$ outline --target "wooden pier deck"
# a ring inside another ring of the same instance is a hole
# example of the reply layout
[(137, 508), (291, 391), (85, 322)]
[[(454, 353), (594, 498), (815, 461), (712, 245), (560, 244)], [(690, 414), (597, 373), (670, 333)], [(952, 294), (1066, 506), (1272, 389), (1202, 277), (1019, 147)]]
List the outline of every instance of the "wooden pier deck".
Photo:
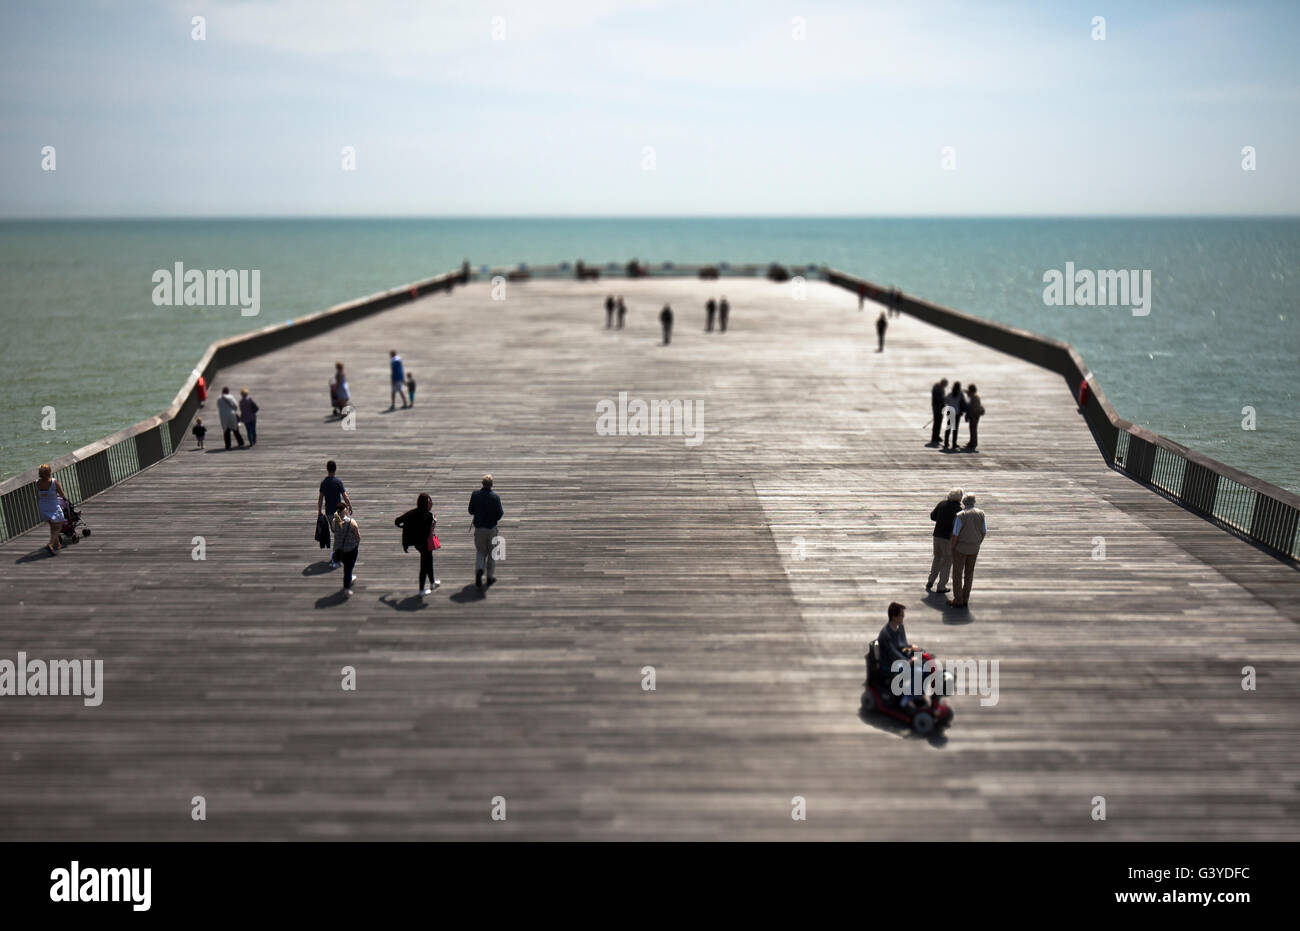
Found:
[[(57, 697), (0, 697), (0, 837), (7, 840), (564, 838), (940, 840), (989, 839), (1300, 840), (1300, 574), (1106, 467), (1059, 377), (905, 317), (891, 321), (885, 353), (875, 352), (875, 308), (827, 285), (810, 284), (806, 302), (765, 280), (513, 283), (502, 303), (481, 283), (400, 307), (220, 373), (217, 385), (248, 386), (261, 406), (257, 448), (226, 453), (214, 428), (205, 453), (186, 449), (86, 504), (94, 535), (53, 559), (39, 556), (40, 529), (0, 546), (0, 657), (103, 658), (106, 682), (101, 707)], [(857, 712), (865, 651), (893, 599), (908, 604), (908, 635), (943, 657), (1000, 660), (1000, 703), (960, 696), (947, 736), (923, 739)], [(933, 506), (953, 484), (977, 495), (990, 524), (967, 614), (925, 596)], [(363, 532), (356, 596), (343, 602), (312, 538), (316, 490), (327, 458), (337, 459)], [(619, 395), (703, 401), (706, 439), (597, 435), (596, 403)], [(977, 455), (926, 449), (930, 384), (941, 376), (978, 383), (987, 409)], [(484, 471), (494, 472), (506, 512), (500, 584), (476, 595), (466, 502)], [(415, 596), (417, 558), (402, 553), (392, 518), (430, 491), (445, 545), (436, 558), (442, 588), (422, 603)], [(328, 417), (326, 386), (335, 358), (346, 360), (359, 416), (353, 433)], [(420, 383), (415, 408), (388, 413), (387, 350), (398, 348)], [(733, 307), (730, 333), (704, 334), (702, 301), (725, 292)], [(628, 299), (628, 329), (605, 331), (601, 304), (611, 288)], [(672, 346), (659, 346), (657, 313), (670, 300), (678, 318)], [(1240, 688), (1244, 665), (1258, 669), (1258, 690)], [(341, 667), (356, 667), (356, 691), (341, 690)], [(207, 821), (191, 820), (191, 798), (206, 798)], [(806, 799), (807, 821), (791, 820), (793, 797)], [(191, 559), (193, 537), (206, 537), (207, 560)], [(491, 820), (493, 797), (506, 798), (506, 821)], [(1092, 820), (1093, 797), (1106, 798), (1107, 820)], [(655, 667), (656, 691), (641, 689), (644, 666)]]

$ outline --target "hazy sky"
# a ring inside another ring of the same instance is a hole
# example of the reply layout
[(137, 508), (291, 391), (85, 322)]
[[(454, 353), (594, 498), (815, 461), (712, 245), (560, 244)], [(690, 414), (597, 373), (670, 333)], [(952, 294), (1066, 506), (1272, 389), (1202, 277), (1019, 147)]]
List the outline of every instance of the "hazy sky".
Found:
[[(0, 14), (0, 215), (12, 217), (201, 215), (1036, 214), (1300, 213), (1300, 3), (964, 2), (618, 2), (614, 0), (427, 2), (300, 0), (233, 2), (5, 3)], [(1241, 149), (1254, 145), (1258, 169), (1243, 172)], [(44, 146), (55, 146), (56, 171), (41, 170)], [(355, 147), (356, 171), (341, 168), (343, 147)], [(1105, 41), (1092, 39), (1094, 16), (1105, 16)], [(196, 14), (206, 18), (206, 39), (191, 38)]]

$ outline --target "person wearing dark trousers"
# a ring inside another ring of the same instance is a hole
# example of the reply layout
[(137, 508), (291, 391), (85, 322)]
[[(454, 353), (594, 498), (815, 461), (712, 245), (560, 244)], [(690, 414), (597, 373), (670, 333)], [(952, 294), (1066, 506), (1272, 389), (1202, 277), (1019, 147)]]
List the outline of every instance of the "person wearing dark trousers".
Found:
[(346, 596), (352, 596), (355, 579), (354, 570), (359, 553), (359, 544), (361, 537), (358, 524), (348, 513), (348, 506), (341, 499), (337, 504), (334, 517), (331, 522), (334, 535), (334, 550), (342, 564), (344, 570), (342, 590)]
[(978, 441), (978, 424), (985, 411), (982, 402), (977, 393), (977, 387), (972, 383), (967, 389), (967, 418), (969, 425), (969, 439), (965, 449), (972, 452), (977, 451)]
[(714, 299), (710, 298), (706, 304), (706, 332), (712, 332), (714, 327), (714, 322), (717, 309), (717, 305)]
[(659, 318), (661, 323), (663, 334), (663, 344), (666, 345), (671, 342), (671, 333), (673, 322), (673, 313), (670, 306), (666, 304), (663, 308)]
[(495, 584), (495, 561), (493, 553), (494, 541), (497, 535), (498, 524), (504, 513), (499, 497), (493, 489), (493, 477), (490, 473), (483, 476), (481, 488), (472, 494), (467, 512), (472, 516), (476, 553), (476, 566), (475, 585), (481, 591), (484, 586), (484, 575), (486, 571), (486, 586)]
[(888, 324), (886, 312), (882, 310), (877, 320), (875, 325), (878, 337), (878, 352), (883, 352), (885, 334)]
[(961, 500), (963, 496), (963, 489), (955, 488), (932, 510), (930, 518), (935, 524), (933, 532), (933, 556), (930, 571), (925, 588), (929, 591), (933, 591), (934, 582), (938, 581), (938, 593), (948, 593), (948, 582), (952, 564), (952, 553), (951, 540), (953, 524), (957, 515), (962, 509)]
[(944, 378), (932, 385), (932, 419), (931, 423), (932, 429), (929, 445), (937, 448), (940, 444), (940, 433), (942, 425), (943, 411), (946, 404), (945, 398), (947, 391), (948, 380)]
[(943, 436), (943, 450), (957, 450), (960, 420), (966, 409), (966, 404), (960, 382), (954, 381), (951, 392), (945, 397), (945, 408), (943, 412), (945, 420)]
[(249, 445), (256, 445), (256, 417), (259, 407), (251, 397), (247, 388), (241, 388), (241, 396), (239, 401), (240, 419), (248, 431)]
[(614, 297), (610, 294), (605, 301), (606, 323), (606, 328), (609, 329), (613, 327), (614, 316), (616, 305)]
[(729, 313), (730, 308), (727, 300), (724, 295), (719, 302), (718, 309), (720, 331), (725, 333), (728, 327)]
[(616, 303), (617, 319), (617, 328), (620, 329), (624, 328), (625, 317), (627, 310), (623, 297), (619, 296)]
[[(318, 515), (333, 515), (336, 511), (340, 502), (345, 503), (349, 512), (353, 509), (343, 484), (336, 476), (336, 462), (331, 460), (326, 463), (327, 475), (321, 482), (318, 493)], [(337, 568), (339, 564), (339, 555), (336, 550), (331, 553), (330, 569)]]
[(440, 580), (434, 578), (432, 537), (437, 523), (436, 517), (433, 513), (431, 497), (425, 493), (418, 494), (416, 507), (395, 518), (394, 525), (402, 529), (402, 543), (404, 552), (413, 547), (418, 551), (420, 563), (418, 585), (418, 595), (422, 597), (431, 594), (432, 590), (440, 586)]
[(237, 441), (239, 448), (243, 448), (245, 444), (239, 429), (239, 405), (230, 393), (229, 387), (223, 387), (222, 392), (217, 404), (224, 437), (225, 448), (230, 451), (232, 434)]

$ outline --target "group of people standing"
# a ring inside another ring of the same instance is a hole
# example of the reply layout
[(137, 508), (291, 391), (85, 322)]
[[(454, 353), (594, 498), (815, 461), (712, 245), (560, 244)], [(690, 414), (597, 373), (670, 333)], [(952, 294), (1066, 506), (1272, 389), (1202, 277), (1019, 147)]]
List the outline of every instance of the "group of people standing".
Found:
[[(389, 411), (395, 410), (397, 399), (401, 399), (403, 409), (414, 406), (416, 383), (413, 373), (405, 367), (404, 361), (396, 350), (390, 350), (389, 358), (390, 376), (390, 404)], [(352, 400), (346, 372), (342, 361), (336, 361), (334, 374), (329, 383), (329, 388), (333, 416), (342, 416), (350, 408)]]
[(617, 328), (623, 330), (627, 308), (621, 295), (616, 298), (612, 295), (608, 295), (605, 301), (606, 321), (606, 329), (614, 328), (615, 315), (617, 318)]
[(979, 422), (985, 412), (982, 401), (974, 384), (969, 385), (964, 392), (960, 382), (953, 382), (951, 390), (947, 389), (948, 381), (945, 377), (932, 386), (932, 429), (929, 447), (939, 447), (942, 432), (942, 450), (947, 451), (957, 451), (959, 442), (958, 436), (961, 419), (964, 415), (969, 425), (969, 439), (965, 449), (971, 452), (977, 451)]
[[(716, 320), (720, 332), (727, 332), (730, 310), (730, 305), (724, 295), (718, 302), (711, 298), (705, 304), (706, 323), (705, 332), (713, 332)], [(605, 300), (606, 329), (623, 329), (627, 310), (622, 296), (609, 295)], [(670, 305), (665, 303), (659, 315), (662, 333), (662, 342), (665, 346), (671, 343), (674, 314)]]
[(953, 579), (952, 598), (947, 600), (948, 606), (963, 608), (968, 606), (975, 564), (983, 541), (988, 532), (986, 514), (976, 507), (975, 495), (964, 493), (962, 488), (954, 488), (931, 512), (930, 519), (934, 522), (932, 563), (925, 588), (929, 592), (933, 591), (937, 580), (939, 594), (946, 594), (950, 570)]
[[(316, 539), (322, 548), (331, 547), (330, 569), (343, 568), (343, 597), (352, 596), (361, 535), (346, 488), (337, 474), (337, 463), (331, 459), (326, 465), (327, 474), (319, 486)], [(434, 574), (433, 553), (442, 546), (436, 532), (437, 522), (430, 495), (422, 492), (418, 495), (415, 507), (396, 517), (394, 524), (401, 532), (401, 544), (405, 553), (414, 547), (419, 557), (417, 596), (425, 597), (442, 584)], [(498, 523), (505, 514), (498, 495), (493, 489), (493, 476), (483, 475), (481, 487), (470, 498), (468, 512), (472, 518), (476, 555), (475, 586), (481, 591), (495, 583), (495, 547), (498, 536)]]

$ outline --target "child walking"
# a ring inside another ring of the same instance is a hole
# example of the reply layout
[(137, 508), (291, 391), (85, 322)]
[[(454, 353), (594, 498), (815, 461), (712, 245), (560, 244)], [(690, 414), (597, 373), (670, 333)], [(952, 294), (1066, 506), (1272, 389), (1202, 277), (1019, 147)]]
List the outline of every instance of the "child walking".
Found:
[(196, 418), (195, 424), (192, 430), (192, 432), (196, 439), (197, 449), (204, 449), (204, 438), (207, 431), (201, 418)]

